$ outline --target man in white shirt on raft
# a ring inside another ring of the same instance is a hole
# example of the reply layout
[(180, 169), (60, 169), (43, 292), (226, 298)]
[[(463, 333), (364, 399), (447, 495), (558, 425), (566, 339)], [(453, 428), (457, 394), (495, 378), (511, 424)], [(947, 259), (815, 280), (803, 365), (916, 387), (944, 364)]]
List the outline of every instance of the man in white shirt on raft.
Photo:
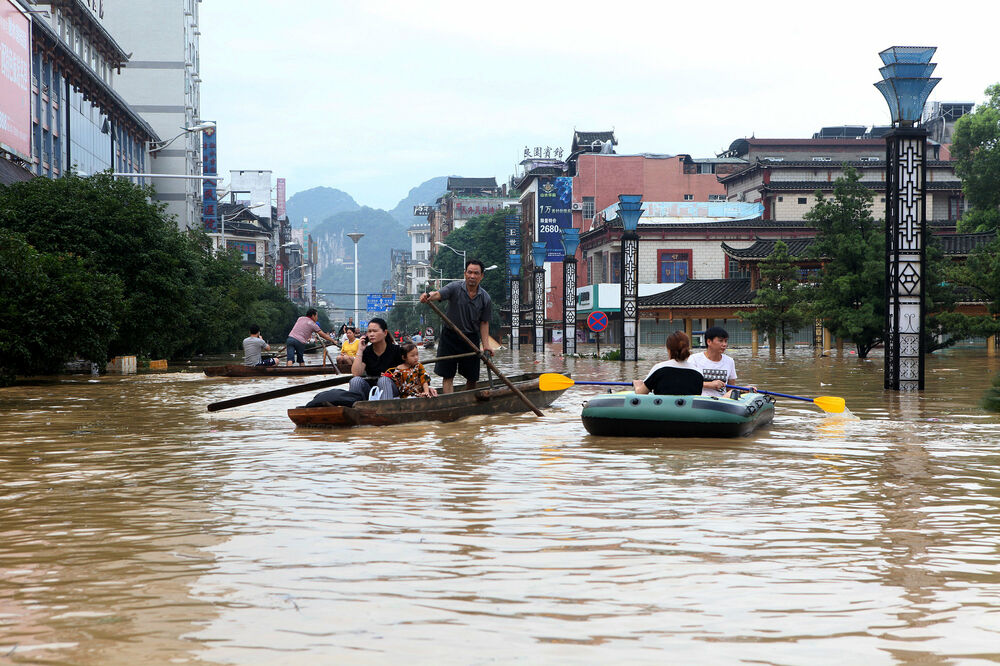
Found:
[[(724, 328), (717, 326), (712, 326), (705, 331), (706, 351), (690, 355), (689, 362), (701, 372), (704, 378), (702, 395), (710, 397), (723, 397), (727, 395), (726, 384), (734, 384), (737, 380), (734, 360), (724, 353), (728, 346), (728, 333)], [(756, 386), (749, 387), (755, 391)]]

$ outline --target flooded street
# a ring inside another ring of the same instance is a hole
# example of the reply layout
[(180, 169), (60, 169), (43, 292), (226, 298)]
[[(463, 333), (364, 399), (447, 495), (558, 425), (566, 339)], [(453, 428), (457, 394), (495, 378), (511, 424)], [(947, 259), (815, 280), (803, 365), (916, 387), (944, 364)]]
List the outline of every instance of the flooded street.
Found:
[[(731, 349), (742, 381), (787, 394), (843, 396), (858, 421), (828, 416), (812, 404), (778, 398), (773, 424), (741, 440), (650, 440), (589, 437), (580, 421), (581, 402), (606, 388), (574, 386), (538, 418), (532, 415), (476, 417), (458, 422), (340, 430), (295, 429), (285, 410), (308, 402), (311, 392), (209, 414), (212, 402), (324, 378), (210, 379), (197, 372), (61, 378), (0, 390), (0, 662), (93, 665), (197, 663), (227, 664), (732, 663), (795, 664), (987, 663), (1000, 661), (1000, 417), (977, 407), (1000, 363), (977, 347), (929, 355), (926, 392), (916, 396), (883, 393), (881, 356), (863, 362), (852, 355), (814, 358), (811, 350), (793, 350), (783, 359)], [(639, 366), (560, 357), (553, 347), (540, 363), (530, 351), (499, 353), (501, 370), (568, 372), (579, 380), (632, 380), (665, 356), (665, 349), (642, 348)]]

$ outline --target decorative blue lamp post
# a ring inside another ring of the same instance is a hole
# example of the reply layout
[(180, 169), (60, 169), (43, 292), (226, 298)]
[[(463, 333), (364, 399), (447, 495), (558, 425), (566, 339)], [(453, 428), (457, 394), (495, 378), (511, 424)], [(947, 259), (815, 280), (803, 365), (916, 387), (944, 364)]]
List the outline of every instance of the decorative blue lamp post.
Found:
[(520, 329), (520, 280), (521, 258), (520, 253), (510, 253), (509, 258), (510, 286), (510, 299), (511, 317), (510, 328), (511, 332), (510, 345), (511, 350), (519, 350)]
[(561, 232), (561, 243), (564, 251), (563, 270), (563, 320), (564, 324), (563, 343), (563, 354), (576, 354), (576, 298), (577, 264), (575, 255), (580, 242), (580, 230), (573, 228), (563, 228)]
[(536, 353), (544, 353), (545, 288), (545, 271), (544, 264), (547, 254), (547, 247), (545, 242), (532, 242), (532, 255), (534, 267), (533, 271), (534, 283), (534, 343), (533, 348)]
[(880, 68), (883, 80), (874, 84), (889, 105), (894, 128), (886, 136), (886, 271), (885, 278), (886, 304), (884, 388), (888, 390), (915, 391), (924, 389), (924, 344), (923, 340), (925, 252), (923, 237), (926, 220), (925, 197), (927, 130), (915, 126), (920, 120), (927, 98), (940, 79), (931, 77), (936, 65), (930, 62), (937, 47), (915, 47), (893, 46), (879, 53), (885, 66)]
[(622, 327), (621, 360), (625, 362), (637, 360), (638, 339), (638, 247), (639, 237), (637, 233), (639, 219), (642, 214), (641, 195), (624, 195), (619, 195), (618, 214), (622, 221), (624, 230), (621, 249), (621, 305)]

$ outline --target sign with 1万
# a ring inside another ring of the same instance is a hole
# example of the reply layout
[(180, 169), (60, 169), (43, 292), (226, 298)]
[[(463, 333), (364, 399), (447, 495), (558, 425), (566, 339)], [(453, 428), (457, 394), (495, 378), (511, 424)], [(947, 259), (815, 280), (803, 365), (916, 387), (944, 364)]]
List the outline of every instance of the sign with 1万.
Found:
[(547, 245), (547, 261), (555, 261), (562, 262), (565, 256), (561, 245), (561, 229), (572, 227), (572, 212), (571, 208), (572, 192), (572, 177), (546, 177), (538, 180), (536, 238)]
[(368, 294), (367, 299), (367, 310), (370, 312), (385, 312), (390, 310), (394, 306), (395, 294), (390, 293), (388, 294)]

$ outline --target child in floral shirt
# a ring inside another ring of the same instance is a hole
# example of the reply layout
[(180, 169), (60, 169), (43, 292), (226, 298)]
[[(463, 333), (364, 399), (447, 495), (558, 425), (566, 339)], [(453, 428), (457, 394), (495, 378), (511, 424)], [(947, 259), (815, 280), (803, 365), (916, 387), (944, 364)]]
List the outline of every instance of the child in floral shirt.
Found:
[(412, 343), (401, 344), (401, 351), (403, 358), (403, 363), (384, 374), (393, 380), (398, 388), (401, 398), (412, 397), (432, 397), (437, 396), (437, 392), (430, 384), (430, 380), (423, 365), (419, 361), (419, 351), (416, 345)]

